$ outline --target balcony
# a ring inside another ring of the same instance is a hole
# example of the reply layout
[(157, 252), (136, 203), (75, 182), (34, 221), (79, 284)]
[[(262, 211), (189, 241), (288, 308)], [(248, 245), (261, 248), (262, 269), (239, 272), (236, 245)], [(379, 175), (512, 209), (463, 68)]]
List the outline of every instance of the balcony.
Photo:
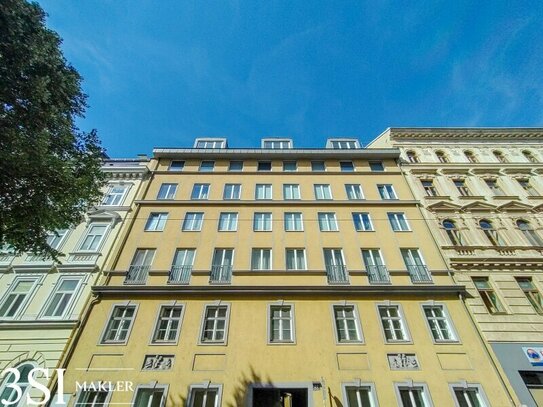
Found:
[(372, 265), (366, 267), (368, 276), (369, 284), (390, 284), (390, 276), (387, 269), (385, 265)]
[(422, 265), (411, 265), (407, 267), (408, 271), (411, 278), (412, 283), (433, 283), (431, 275), (427, 267)]
[(211, 269), (209, 284), (230, 284), (232, 275), (232, 265), (213, 265)]
[(342, 265), (326, 265), (327, 278), (329, 284), (349, 284), (349, 278), (346, 266)]
[(192, 266), (188, 265), (184, 265), (178, 266), (175, 265), (171, 267), (168, 278), (168, 284), (189, 284), (192, 270)]
[(150, 266), (146, 265), (136, 265), (134, 266), (130, 266), (127, 275), (125, 279), (124, 284), (145, 284), (147, 279), (148, 273), (149, 275)]

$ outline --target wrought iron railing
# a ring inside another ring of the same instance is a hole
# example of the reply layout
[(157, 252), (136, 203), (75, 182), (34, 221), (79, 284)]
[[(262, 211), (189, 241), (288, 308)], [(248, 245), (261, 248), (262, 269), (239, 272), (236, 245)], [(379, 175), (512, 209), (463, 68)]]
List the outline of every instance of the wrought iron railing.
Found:
[(147, 279), (148, 273), (149, 275), (150, 266), (146, 265), (134, 265), (130, 266), (124, 282), (124, 284), (145, 284)]
[(231, 282), (232, 272), (232, 265), (213, 265), (211, 269), (210, 278), (209, 282), (213, 284), (228, 284)]
[(432, 283), (433, 281), (430, 273), (427, 267), (423, 265), (411, 265), (407, 267), (410, 276), (413, 283)]
[(349, 284), (349, 279), (348, 274), (346, 266), (342, 265), (326, 265), (327, 277), (329, 284)]
[(189, 284), (192, 270), (192, 265), (181, 265), (179, 266), (173, 265), (170, 270), (168, 281), (169, 284)]
[(375, 284), (386, 284), (390, 283), (390, 276), (386, 266), (382, 265), (371, 265), (366, 267), (368, 275), (368, 279), (370, 283)]

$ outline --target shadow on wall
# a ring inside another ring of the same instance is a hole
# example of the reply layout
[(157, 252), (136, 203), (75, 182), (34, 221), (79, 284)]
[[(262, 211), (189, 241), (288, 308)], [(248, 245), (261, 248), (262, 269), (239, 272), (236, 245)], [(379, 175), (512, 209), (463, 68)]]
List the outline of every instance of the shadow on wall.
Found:
[(332, 395), (330, 388), (328, 386), (328, 393), (330, 404), (331, 406), (338, 407), (343, 407), (343, 404), (337, 396)]

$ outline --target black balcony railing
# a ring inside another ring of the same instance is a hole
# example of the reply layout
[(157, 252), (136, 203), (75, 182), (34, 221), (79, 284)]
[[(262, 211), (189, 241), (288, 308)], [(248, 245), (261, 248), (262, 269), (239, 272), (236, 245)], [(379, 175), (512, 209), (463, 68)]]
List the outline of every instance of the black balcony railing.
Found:
[(427, 267), (423, 265), (411, 265), (407, 267), (410, 276), (413, 283), (432, 283), (433, 281), (430, 273)]
[(210, 278), (209, 282), (212, 284), (228, 284), (231, 282), (232, 272), (232, 265), (213, 265), (211, 269)]
[(368, 276), (368, 279), (371, 284), (390, 284), (390, 276), (387, 269), (385, 265), (371, 265), (366, 267)]
[(326, 265), (327, 277), (329, 284), (348, 284), (349, 282), (348, 274), (346, 266), (342, 265)]
[(147, 279), (148, 273), (149, 275), (150, 266), (146, 265), (134, 265), (130, 266), (124, 282), (124, 284), (145, 284)]
[(168, 284), (189, 284), (192, 270), (192, 265), (173, 265), (170, 270), (168, 278)]

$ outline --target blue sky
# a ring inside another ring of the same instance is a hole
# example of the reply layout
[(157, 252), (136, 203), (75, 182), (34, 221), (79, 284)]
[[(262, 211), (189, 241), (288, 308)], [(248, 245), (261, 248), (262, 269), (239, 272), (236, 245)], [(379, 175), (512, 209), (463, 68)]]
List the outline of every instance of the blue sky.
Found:
[(153, 146), (189, 147), (196, 136), (228, 137), (230, 147), (255, 147), (266, 136), (292, 137), (296, 147), (322, 147), (328, 137), (354, 136), (366, 143), (389, 127), (414, 126), (543, 126), (543, 2), (539, 1), (362, 1), (258, 1), (112, 0), (106, 1), (40, 0), (40, 4), (49, 13), (48, 26), (61, 34), (65, 56), (84, 77), (84, 90), (89, 95), (87, 115), (79, 124), (82, 129), (96, 128), (111, 157), (130, 157), (140, 153), (150, 154)]

